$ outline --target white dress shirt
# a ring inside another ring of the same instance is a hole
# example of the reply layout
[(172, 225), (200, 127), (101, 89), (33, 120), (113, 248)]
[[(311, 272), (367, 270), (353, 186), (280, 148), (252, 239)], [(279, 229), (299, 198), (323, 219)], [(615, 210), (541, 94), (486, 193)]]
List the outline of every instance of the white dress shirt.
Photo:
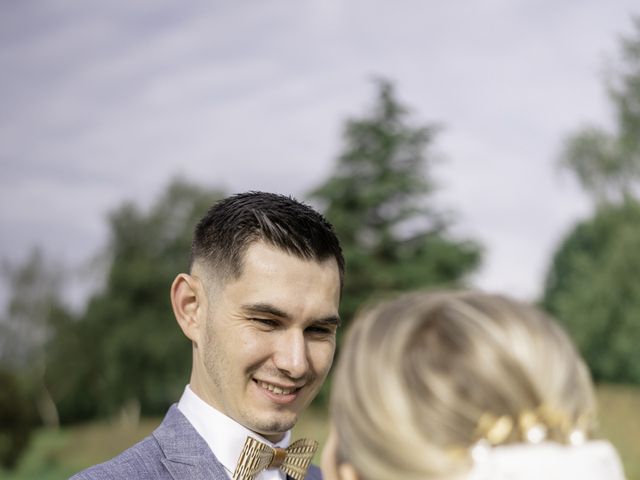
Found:
[[(178, 408), (208, 445), (212, 452), (224, 467), (230, 479), (231, 478), (247, 436), (250, 436), (273, 447), (285, 448), (289, 446), (292, 432), (287, 431), (281, 441), (275, 444), (246, 428), (206, 403), (192, 391), (188, 384), (178, 403)], [(270, 469), (262, 471), (255, 480), (286, 480), (286, 475), (280, 469)]]

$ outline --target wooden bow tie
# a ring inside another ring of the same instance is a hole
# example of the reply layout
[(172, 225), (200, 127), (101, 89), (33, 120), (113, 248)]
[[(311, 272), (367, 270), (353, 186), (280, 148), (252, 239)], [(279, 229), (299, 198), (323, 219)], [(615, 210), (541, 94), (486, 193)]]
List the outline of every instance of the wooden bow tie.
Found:
[(279, 468), (295, 480), (303, 480), (318, 445), (316, 441), (308, 439), (302, 439), (298, 440), (285, 449), (271, 447), (251, 437), (247, 437), (241, 453), (232, 480), (253, 480), (263, 469)]

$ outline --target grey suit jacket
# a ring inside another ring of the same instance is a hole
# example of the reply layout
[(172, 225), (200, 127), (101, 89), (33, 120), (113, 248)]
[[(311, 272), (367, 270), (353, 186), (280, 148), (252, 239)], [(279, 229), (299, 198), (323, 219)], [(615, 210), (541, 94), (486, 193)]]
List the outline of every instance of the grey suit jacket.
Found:
[[(155, 480), (229, 480), (222, 465), (213, 454), (207, 444), (174, 404), (169, 410), (160, 426), (149, 436), (111, 460), (89, 468), (73, 476), (70, 480), (122, 480), (126, 479)], [(321, 480), (321, 473), (317, 466), (311, 465), (305, 480)]]

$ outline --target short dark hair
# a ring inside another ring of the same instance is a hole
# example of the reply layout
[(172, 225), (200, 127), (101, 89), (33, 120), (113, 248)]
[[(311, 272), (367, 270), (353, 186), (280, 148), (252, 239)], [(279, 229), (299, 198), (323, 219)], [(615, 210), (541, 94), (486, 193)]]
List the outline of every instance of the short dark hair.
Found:
[(202, 260), (222, 277), (229, 276), (236, 278), (241, 274), (244, 254), (249, 246), (256, 241), (263, 241), (299, 258), (320, 261), (333, 257), (338, 265), (341, 287), (343, 283), (345, 264), (340, 243), (331, 224), (319, 213), (309, 206), (289, 196), (257, 191), (251, 191), (230, 196), (214, 204), (195, 227), (191, 250), (190, 269), (196, 260)]

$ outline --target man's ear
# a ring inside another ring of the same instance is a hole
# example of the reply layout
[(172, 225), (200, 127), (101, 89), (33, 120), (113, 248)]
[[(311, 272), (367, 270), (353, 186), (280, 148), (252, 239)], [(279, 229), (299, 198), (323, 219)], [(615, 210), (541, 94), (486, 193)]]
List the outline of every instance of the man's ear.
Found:
[(204, 294), (201, 283), (198, 278), (184, 273), (177, 275), (172, 284), (170, 293), (171, 301), (175, 317), (185, 336), (197, 345), (199, 338), (200, 319), (206, 306), (204, 302)]

